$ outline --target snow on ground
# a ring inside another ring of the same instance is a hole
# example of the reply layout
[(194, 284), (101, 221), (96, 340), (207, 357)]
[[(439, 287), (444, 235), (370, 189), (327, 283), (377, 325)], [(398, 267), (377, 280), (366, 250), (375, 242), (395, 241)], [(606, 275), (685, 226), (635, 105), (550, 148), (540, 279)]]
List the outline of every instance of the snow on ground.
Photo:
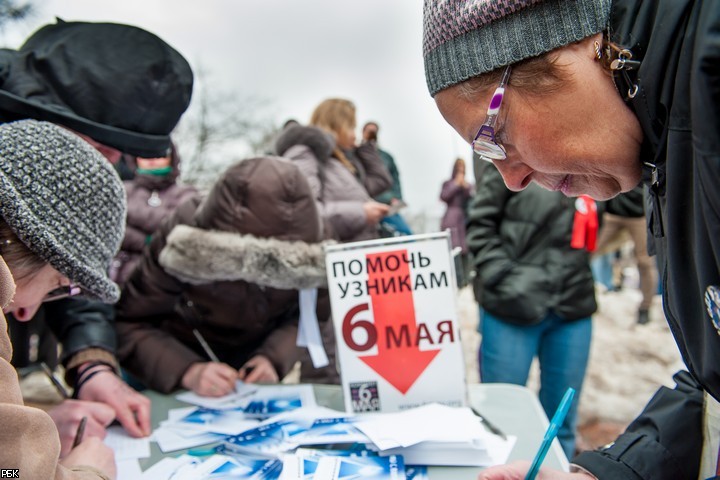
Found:
[[(579, 407), (579, 425), (599, 421), (626, 424), (637, 415), (660, 385), (673, 386), (672, 375), (683, 366), (679, 353), (662, 313), (661, 298), (657, 296), (651, 309), (651, 322), (646, 325), (636, 325), (636, 310), (641, 298), (638, 289), (626, 288), (618, 292), (597, 292), (599, 310), (593, 317), (593, 335), (590, 360)], [(458, 297), (458, 307), (468, 382), (478, 382), (477, 352), (481, 337), (476, 331), (478, 320), (478, 308), (470, 288), (460, 290)], [(535, 364), (528, 386), (536, 390), (538, 386), (538, 372)]]

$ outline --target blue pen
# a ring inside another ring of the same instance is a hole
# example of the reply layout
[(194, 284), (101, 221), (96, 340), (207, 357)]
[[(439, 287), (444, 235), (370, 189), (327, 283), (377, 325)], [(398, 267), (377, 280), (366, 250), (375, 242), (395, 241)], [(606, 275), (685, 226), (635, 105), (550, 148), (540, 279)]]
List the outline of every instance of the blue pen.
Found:
[(561, 401), (554, 415), (546, 432), (540, 447), (524, 480), (534, 480), (546, 456), (553, 441), (557, 435), (558, 431), (564, 420), (568, 412), (573, 400), (575, 392), (574, 388), (568, 388)]

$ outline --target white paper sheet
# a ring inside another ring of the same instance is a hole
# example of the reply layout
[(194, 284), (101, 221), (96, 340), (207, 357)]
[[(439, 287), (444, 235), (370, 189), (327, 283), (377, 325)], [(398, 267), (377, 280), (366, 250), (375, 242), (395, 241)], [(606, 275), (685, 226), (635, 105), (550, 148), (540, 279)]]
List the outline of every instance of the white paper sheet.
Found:
[(227, 395), (220, 397), (204, 397), (190, 391), (181, 393), (176, 396), (178, 400), (191, 404), (208, 408), (223, 409), (229, 409), (236, 408), (246, 403), (246, 398), (250, 395), (257, 391), (258, 387), (253, 384), (247, 384), (239, 380), (236, 383), (236, 391)]
[(329, 365), (329, 360), (323, 344), (317, 317), (316, 313), (317, 297), (317, 289), (302, 289), (299, 293), (299, 305), (300, 309), (299, 324), (296, 346), (307, 348), (313, 364), (314, 368), (321, 368)]
[(142, 438), (136, 438), (132, 437), (120, 426), (115, 426), (107, 428), (107, 435), (103, 442), (115, 452), (116, 461), (120, 461), (130, 459), (146, 458), (150, 456), (150, 440), (148, 437)]

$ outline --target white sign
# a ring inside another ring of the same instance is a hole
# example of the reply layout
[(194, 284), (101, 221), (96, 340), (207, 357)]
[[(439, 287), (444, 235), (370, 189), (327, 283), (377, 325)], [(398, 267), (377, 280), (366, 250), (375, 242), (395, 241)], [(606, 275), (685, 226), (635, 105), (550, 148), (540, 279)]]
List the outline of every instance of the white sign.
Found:
[(326, 246), (326, 266), (346, 411), (355, 413), (399, 411), (433, 402), (454, 406), (466, 406), (465, 373), (457, 313), (454, 265), (450, 252), (450, 238), (447, 232)]

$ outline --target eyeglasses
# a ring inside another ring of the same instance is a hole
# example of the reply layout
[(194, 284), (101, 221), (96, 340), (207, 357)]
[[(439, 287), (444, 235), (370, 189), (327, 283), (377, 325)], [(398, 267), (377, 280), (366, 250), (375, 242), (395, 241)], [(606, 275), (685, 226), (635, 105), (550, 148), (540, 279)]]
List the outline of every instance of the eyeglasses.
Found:
[(501, 145), (497, 143), (495, 135), (495, 126), (504, 95), (505, 87), (508, 81), (512, 67), (507, 66), (504, 72), (500, 83), (492, 96), (485, 121), (477, 133), (472, 143), (473, 151), (480, 156), (480, 158), (487, 161), (498, 160), (503, 160), (507, 157), (505, 148)]
[(49, 302), (73, 296), (80, 294), (82, 290), (79, 286), (73, 284), (69, 284), (71, 285), (62, 286), (52, 290), (46, 294), (42, 301), (45, 302)]

